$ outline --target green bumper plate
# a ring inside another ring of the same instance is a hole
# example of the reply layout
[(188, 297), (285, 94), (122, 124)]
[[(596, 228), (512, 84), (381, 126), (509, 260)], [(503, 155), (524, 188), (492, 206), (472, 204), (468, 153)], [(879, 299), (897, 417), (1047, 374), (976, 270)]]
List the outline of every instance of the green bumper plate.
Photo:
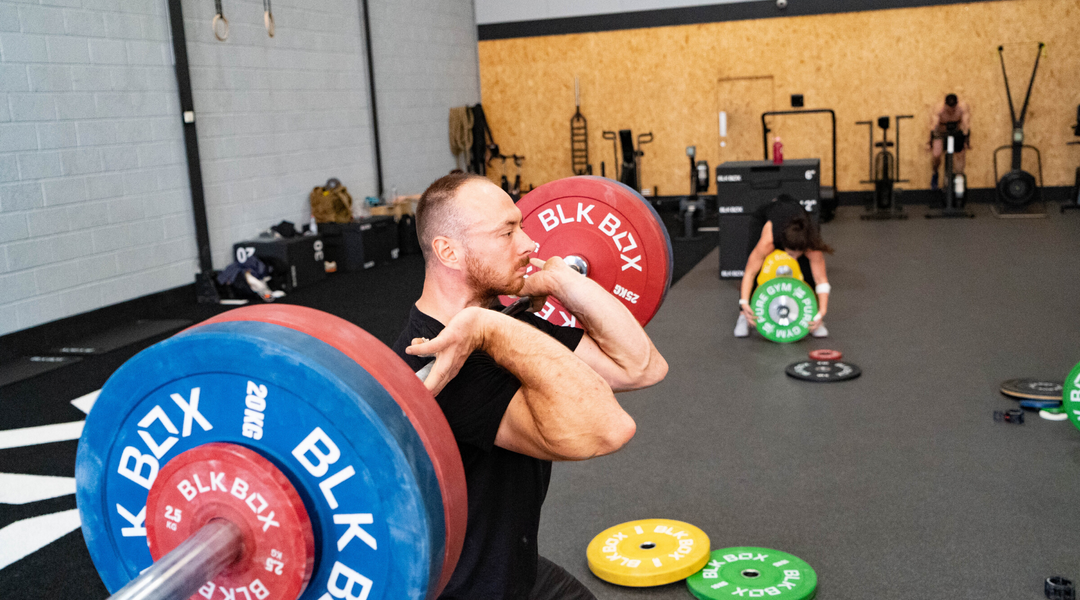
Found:
[(1073, 425), (1080, 429), (1080, 364), (1077, 364), (1069, 373), (1064, 383), (1063, 396), (1063, 406), (1065, 411)]
[(702, 600), (715, 600), (735, 598), (768, 598), (774, 600), (811, 600), (816, 594), (817, 576), (809, 564), (795, 556), (775, 550), (755, 547), (732, 547), (713, 551), (708, 562), (704, 568), (687, 579), (688, 588), (695, 597)]
[(805, 337), (809, 332), (809, 325), (818, 311), (818, 307), (814, 291), (805, 283), (797, 279), (786, 277), (777, 277), (759, 286), (751, 296), (750, 305), (757, 318), (757, 329), (762, 336), (774, 342), (785, 343), (797, 341)]

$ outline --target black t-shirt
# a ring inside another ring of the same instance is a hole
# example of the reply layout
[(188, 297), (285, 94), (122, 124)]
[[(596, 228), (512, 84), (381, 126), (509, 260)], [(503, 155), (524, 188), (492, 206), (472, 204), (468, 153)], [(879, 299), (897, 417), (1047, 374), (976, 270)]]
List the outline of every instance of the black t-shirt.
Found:
[(790, 222), (799, 214), (807, 214), (802, 205), (796, 201), (790, 201), (776, 200), (763, 205), (751, 213), (750, 232), (748, 246), (748, 254), (752, 252), (760, 239), (762, 230), (766, 223), (771, 221), (774, 247), (781, 250), (786, 249), (786, 241), (784, 237), (784, 231)]
[[(493, 444), (504, 413), (521, 383), (485, 353), (476, 350), (465, 362), (456, 377), (448, 383), (436, 398), (453, 431), (463, 461), (468, 491), (468, 521), (463, 550), (453, 575), (440, 599), (491, 600), (527, 598), (535, 582), (538, 555), (536, 538), (542, 506), (550, 480), (551, 462), (508, 451)], [(406, 355), (405, 350), (416, 337), (435, 338), (445, 326), (413, 306), (407, 325), (392, 348), (415, 372), (433, 359)], [(550, 335), (571, 350), (575, 350), (583, 335), (583, 330), (557, 326), (526, 312), (515, 317)]]

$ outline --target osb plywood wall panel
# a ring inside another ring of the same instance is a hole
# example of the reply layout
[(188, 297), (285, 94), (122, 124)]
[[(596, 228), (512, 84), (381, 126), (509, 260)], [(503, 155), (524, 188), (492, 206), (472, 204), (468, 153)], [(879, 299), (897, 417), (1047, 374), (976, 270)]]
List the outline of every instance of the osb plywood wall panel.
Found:
[[(1015, 103), (1021, 104), (1039, 41), (1046, 43), (1027, 116), (1026, 140), (1042, 149), (1046, 185), (1071, 185), (1080, 147), (1067, 147), (1080, 98), (1080, 4), (1073, 0), (1016, 0), (907, 9), (719, 23), (479, 42), (482, 98), (488, 120), (502, 151), (527, 156), (522, 181), (536, 185), (571, 175), (569, 121), (574, 112), (574, 78), (581, 80), (581, 110), (588, 120), (590, 161), (597, 175), (604, 160), (612, 177), (612, 142), (602, 139), (602, 131), (629, 128), (636, 134), (652, 131), (656, 141), (643, 147), (642, 184), (664, 195), (685, 194), (690, 186), (685, 146), (697, 145), (699, 157), (714, 165), (729, 160), (761, 159), (761, 112), (790, 109), (790, 94), (804, 93), (807, 108), (832, 108), (837, 113), (838, 187), (841, 191), (867, 190), (867, 128), (853, 123), (884, 115), (915, 114), (903, 124), (902, 176), (912, 179), (909, 189), (929, 186), (930, 160), (925, 145), (931, 111), (947, 92), (955, 92), (973, 107), (973, 136), (967, 171), (970, 187), (993, 187), (992, 149), (1009, 142), (1011, 126), (997, 49), (1003, 43)], [(783, 138), (786, 158), (822, 157), (823, 182), (828, 182), (831, 167), (828, 116), (774, 117), (769, 125)], [(729, 111), (729, 136), (723, 148), (718, 131), (718, 110)], [(1002, 152), (1002, 166), (1007, 169), (1007, 152)]]

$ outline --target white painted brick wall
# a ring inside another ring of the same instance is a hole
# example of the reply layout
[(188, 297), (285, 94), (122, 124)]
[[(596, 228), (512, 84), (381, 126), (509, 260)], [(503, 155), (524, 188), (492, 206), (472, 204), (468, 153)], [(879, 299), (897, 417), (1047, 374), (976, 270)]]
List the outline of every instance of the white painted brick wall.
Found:
[(455, 168), (455, 159), (449, 148), (448, 120), (450, 107), (480, 103), (477, 33), (472, 0), (369, 0), (384, 179), (387, 190), (395, 187), (400, 195), (421, 193), (431, 182)]
[[(164, 0), (0, 0), (0, 335), (191, 282), (198, 265), (166, 5)], [(183, 0), (214, 268), (231, 263), (231, 246), (280, 221), (307, 222), (311, 188), (337, 176), (358, 200), (377, 191), (359, 0), (280, 0), (274, 3), (276, 38), (266, 36), (260, 0), (230, 0), (225, 6), (232, 28), (228, 42), (218, 42), (211, 33), (213, 2)], [(475, 22), (472, 0), (371, 0), (372, 34), (380, 101), (385, 183), (403, 193), (417, 193), (455, 165), (448, 146), (448, 108), (480, 101)]]
[[(177, 96), (164, 2), (153, 0), (58, 0), (18, 2), (0, 0), (0, 335), (115, 303), (190, 283), (197, 268), (192, 227), (192, 222)], [(166, 239), (166, 223), (174, 235)]]
[[(263, 25), (263, 3), (258, 0), (231, 0), (224, 8), (231, 27), (227, 42), (215, 40), (210, 25), (214, 15), (214, 2), (183, 0), (183, 5), (214, 268), (221, 268), (232, 262), (232, 244), (255, 236), (261, 231), (285, 219), (300, 225), (309, 220), (308, 194), (331, 177), (340, 178), (357, 200), (376, 193), (373, 144), (359, 4), (357, 0), (298, 0), (273, 2), (276, 36), (270, 39)], [(168, 232), (183, 232), (186, 225), (176, 221), (167, 226)]]

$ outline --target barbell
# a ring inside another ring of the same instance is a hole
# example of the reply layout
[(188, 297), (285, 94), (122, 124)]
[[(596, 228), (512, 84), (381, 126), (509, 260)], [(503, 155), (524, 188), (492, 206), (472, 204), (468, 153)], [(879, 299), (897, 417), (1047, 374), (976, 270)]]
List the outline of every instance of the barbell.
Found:
[[(232, 310), (188, 329), (139, 353), (109, 377), (86, 421), (76, 460), (77, 501), (88, 550), (108, 590), (123, 600), (201, 597), (207, 600), (421, 599), (437, 597), (453, 573), (464, 541), (467, 518), (466, 480), (454, 436), (430, 392), (395, 353), (353, 323), (313, 309), (287, 305), (259, 305)], [(523, 227), (537, 243), (540, 258), (558, 254), (616, 295), (643, 324), (653, 317), (670, 285), (672, 257), (666, 230), (651, 206), (630, 188), (603, 178), (577, 177), (541, 186), (522, 199)], [(564, 310), (553, 297), (540, 315), (554, 321)]]

